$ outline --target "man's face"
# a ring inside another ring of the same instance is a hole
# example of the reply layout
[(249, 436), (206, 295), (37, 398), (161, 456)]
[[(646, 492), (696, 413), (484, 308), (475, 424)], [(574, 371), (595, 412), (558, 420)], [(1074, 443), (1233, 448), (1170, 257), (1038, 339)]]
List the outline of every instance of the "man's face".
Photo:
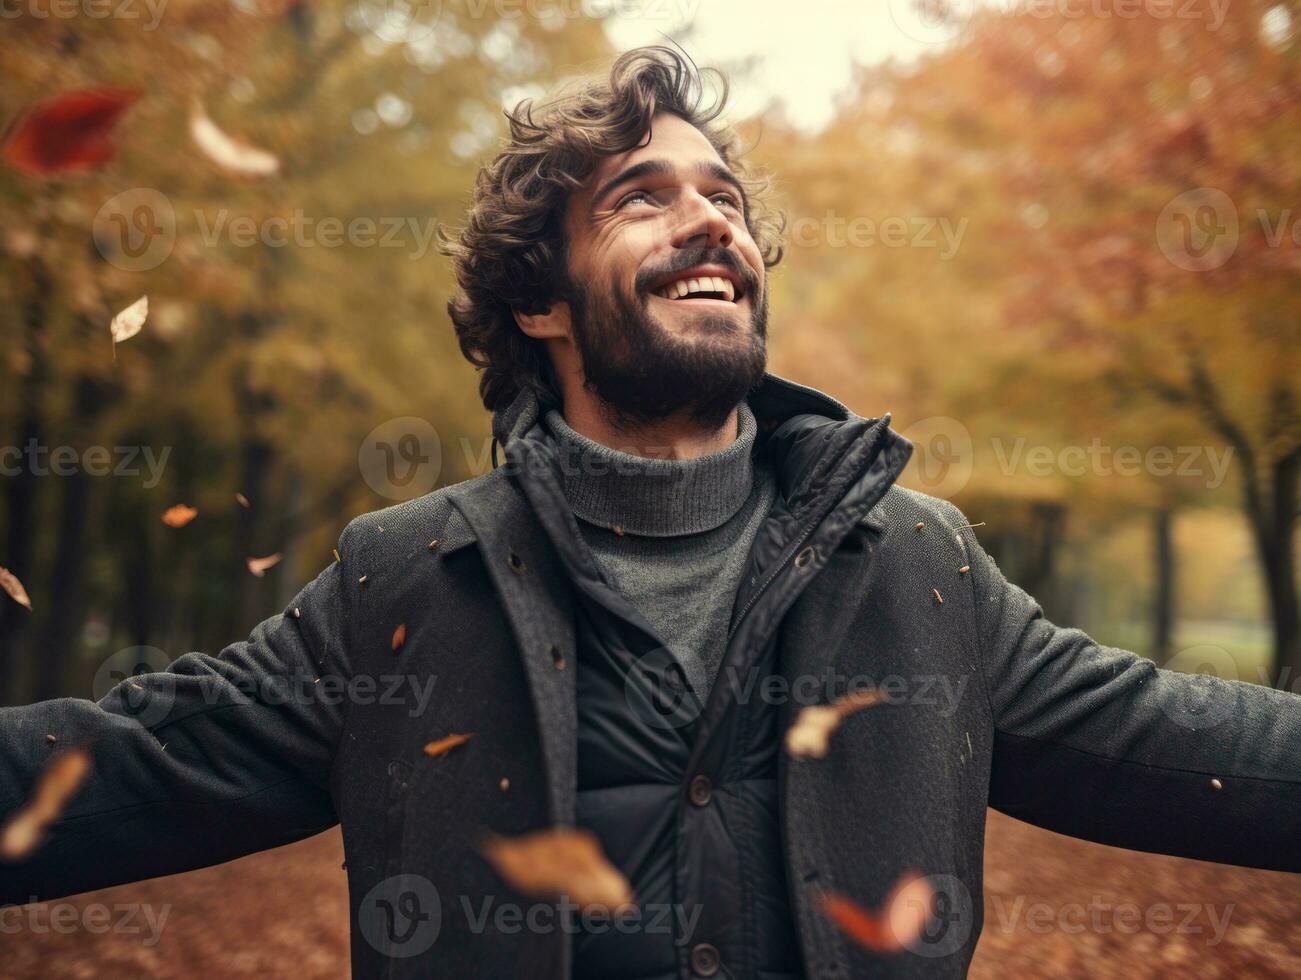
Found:
[(651, 138), (642, 146), (602, 161), (581, 192), (572, 195), (564, 218), (568, 247), (568, 302), (573, 339), (583, 364), (584, 384), (602, 400), (617, 425), (638, 425), (683, 411), (704, 427), (720, 427), (735, 406), (761, 378), (766, 362), (767, 299), (764, 264), (746, 225), (746, 202), (742, 190), (702, 132), (675, 115), (659, 114), (653, 120)]

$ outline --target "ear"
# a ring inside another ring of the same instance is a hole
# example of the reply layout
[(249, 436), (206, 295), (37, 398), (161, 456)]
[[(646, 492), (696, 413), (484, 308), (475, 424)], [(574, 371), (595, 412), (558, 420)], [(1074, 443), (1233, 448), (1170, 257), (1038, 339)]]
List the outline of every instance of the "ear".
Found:
[(512, 311), (518, 325), (525, 334), (536, 339), (571, 338), (571, 326), (570, 309), (568, 303), (563, 301), (555, 301), (546, 311), (539, 313), (523, 313), (518, 310)]

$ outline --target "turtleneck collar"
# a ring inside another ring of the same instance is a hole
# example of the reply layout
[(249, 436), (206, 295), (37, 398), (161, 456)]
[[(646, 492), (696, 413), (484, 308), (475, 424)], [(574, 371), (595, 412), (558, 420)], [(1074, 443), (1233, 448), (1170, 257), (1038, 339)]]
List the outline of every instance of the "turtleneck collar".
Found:
[(752, 454), (758, 428), (754, 413), (744, 400), (738, 406), (738, 436), (732, 444), (719, 452), (688, 460), (646, 458), (607, 447), (574, 431), (554, 407), (545, 413), (544, 425), (557, 444), (565, 495), (575, 515), (586, 522), (641, 536), (665, 537), (699, 533), (719, 527), (736, 514), (750, 494), (754, 477)]

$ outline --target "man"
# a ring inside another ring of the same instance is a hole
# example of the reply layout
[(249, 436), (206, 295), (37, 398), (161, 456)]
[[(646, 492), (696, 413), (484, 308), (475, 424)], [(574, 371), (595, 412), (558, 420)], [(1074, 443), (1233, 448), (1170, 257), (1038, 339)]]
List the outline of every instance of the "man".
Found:
[[(445, 243), (461, 288), (449, 308), (465, 354), (483, 369), (481, 391), (507, 462), (487, 475), (350, 522), (337, 557), (285, 610), (215, 657), (194, 654), (120, 685), (98, 703), (71, 699), (0, 711), (0, 810), (17, 808), (51, 755), (67, 745), (90, 745), (95, 768), (38, 851), (0, 871), (0, 901), (28, 901), (211, 864), (342, 825), (352, 906), (352, 962), (356, 975), (566, 978), (962, 976), (980, 934), (983, 831), (987, 805), (1064, 833), (1115, 845), (1268, 868), (1301, 871), (1301, 698), (1260, 687), (1173, 674), (1046, 621), (1032, 598), (1006, 581), (953, 505), (893, 485), (911, 452), (885, 419), (862, 419), (822, 393), (764, 373), (770, 267), (781, 257), (764, 183), (740, 162), (691, 65), (668, 48), (626, 53), (608, 77), (512, 114), (510, 144), (480, 173), (466, 227)], [(572, 825), (588, 828), (636, 893), (641, 916), (604, 922), (515, 893), (482, 856), (483, 838)], [(897, 952), (853, 943), (823, 911), (832, 892), (875, 909), (911, 869), (924, 873), (935, 896), (926, 933)], [(856, 678), (880, 680), (881, 703), (845, 716), (822, 758), (791, 758), (782, 742), (801, 709), (852, 694)], [(373, 696), (380, 678), (436, 679), (429, 704)], [(430, 758), (426, 745), (467, 733), (470, 739)]]

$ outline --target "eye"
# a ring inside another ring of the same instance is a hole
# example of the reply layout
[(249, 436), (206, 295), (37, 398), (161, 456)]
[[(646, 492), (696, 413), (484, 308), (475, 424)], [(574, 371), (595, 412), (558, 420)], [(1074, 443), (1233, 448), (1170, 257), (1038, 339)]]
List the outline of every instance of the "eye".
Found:
[(720, 207), (729, 207), (739, 211), (741, 209), (741, 205), (734, 195), (729, 192), (720, 192), (710, 197), (710, 200)]
[(615, 211), (620, 210), (629, 204), (639, 200), (645, 203), (651, 202), (652, 198), (648, 192), (637, 190), (629, 193), (619, 200), (615, 206)]

